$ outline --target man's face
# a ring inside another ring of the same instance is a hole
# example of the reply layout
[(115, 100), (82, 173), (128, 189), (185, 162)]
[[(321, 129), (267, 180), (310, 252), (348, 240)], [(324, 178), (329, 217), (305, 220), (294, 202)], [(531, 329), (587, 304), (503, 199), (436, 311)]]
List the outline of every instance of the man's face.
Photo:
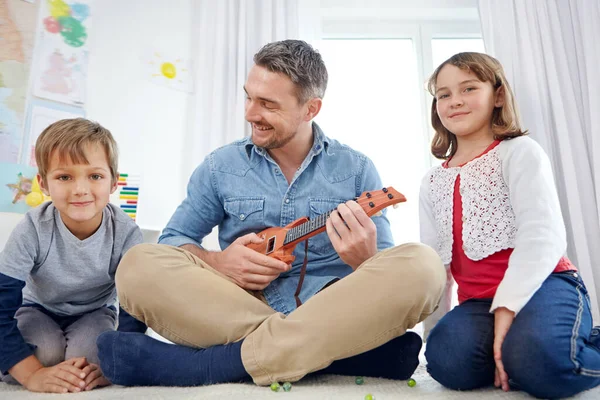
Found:
[(252, 140), (255, 145), (268, 149), (274, 149), (283, 147), (293, 139), (297, 132), (300, 125), (308, 116), (306, 104), (300, 104), (297, 97), (297, 88), (290, 78), (281, 73), (272, 72), (263, 67), (255, 65), (250, 71), (244, 88), (246, 92), (245, 117), (252, 127)]

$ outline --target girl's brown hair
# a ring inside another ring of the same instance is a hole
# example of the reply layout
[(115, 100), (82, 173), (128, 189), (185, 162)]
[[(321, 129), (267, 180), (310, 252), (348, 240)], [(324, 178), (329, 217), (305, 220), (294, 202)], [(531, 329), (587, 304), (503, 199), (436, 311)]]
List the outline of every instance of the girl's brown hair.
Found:
[(474, 52), (465, 52), (456, 54), (438, 66), (428, 81), (427, 87), (429, 92), (433, 97), (431, 112), (431, 122), (435, 132), (431, 146), (432, 154), (439, 159), (450, 159), (457, 151), (457, 140), (455, 135), (444, 127), (437, 112), (437, 100), (435, 96), (437, 78), (442, 68), (448, 64), (473, 73), (481, 82), (490, 82), (495, 90), (503, 87), (504, 93), (504, 102), (503, 106), (495, 108), (492, 114), (491, 127), (495, 140), (502, 140), (525, 135), (527, 131), (522, 130), (513, 93), (507, 80), (503, 69), (498, 60), (485, 54)]

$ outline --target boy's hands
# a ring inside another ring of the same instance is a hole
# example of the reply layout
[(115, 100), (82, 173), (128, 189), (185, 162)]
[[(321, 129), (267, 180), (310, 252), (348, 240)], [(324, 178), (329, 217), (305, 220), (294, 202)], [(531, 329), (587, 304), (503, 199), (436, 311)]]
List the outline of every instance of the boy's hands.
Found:
[(82, 369), (87, 363), (86, 359), (82, 357), (80, 358), (73, 358), (51, 367), (43, 367), (38, 369), (29, 376), (23, 384), (29, 391), (36, 392), (58, 393), (79, 392), (85, 388), (86, 384), (84, 380), (86, 376)]
[(102, 374), (100, 367), (96, 364), (89, 364), (84, 356), (70, 359), (51, 367), (41, 367), (31, 374), (23, 384), (30, 391), (35, 392), (58, 393), (89, 391), (96, 387), (110, 385), (110, 383)]
[(85, 383), (85, 390), (88, 391), (93, 389), (97, 387), (107, 386), (111, 384), (108, 380), (104, 377), (100, 368), (97, 364), (88, 364), (82, 371), (86, 374)]

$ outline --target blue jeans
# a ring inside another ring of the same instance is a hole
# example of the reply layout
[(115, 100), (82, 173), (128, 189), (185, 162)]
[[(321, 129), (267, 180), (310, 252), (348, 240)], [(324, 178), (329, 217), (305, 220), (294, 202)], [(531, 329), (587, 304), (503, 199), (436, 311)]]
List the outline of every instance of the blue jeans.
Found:
[[(592, 319), (587, 291), (578, 273), (564, 272), (550, 275), (540, 288), (516, 317), (502, 346), (502, 358), (511, 388), (524, 391), (539, 398), (559, 398), (571, 396), (600, 384), (600, 341), (597, 329), (592, 329)], [(426, 349), (427, 369), (431, 376), (445, 387), (456, 390), (468, 390), (494, 385), (495, 363), (493, 357), (494, 325), (494, 315), (489, 312), (492, 299), (474, 299), (462, 303), (443, 317), (431, 332)]]

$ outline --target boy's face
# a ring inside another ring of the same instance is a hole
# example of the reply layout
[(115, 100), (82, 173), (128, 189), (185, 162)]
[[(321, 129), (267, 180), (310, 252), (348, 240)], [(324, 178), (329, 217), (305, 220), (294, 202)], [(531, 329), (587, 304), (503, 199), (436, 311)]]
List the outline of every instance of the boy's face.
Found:
[(38, 174), (38, 181), (43, 192), (51, 197), (54, 205), (60, 213), (62, 220), (73, 234), (82, 240), (94, 233), (101, 224), (103, 208), (108, 204), (110, 194), (116, 190), (117, 182), (113, 182), (105, 150), (99, 144), (89, 144), (84, 147), (84, 155), (90, 164), (74, 164), (68, 156), (61, 160), (57, 151), (51, 155), (45, 183)]

